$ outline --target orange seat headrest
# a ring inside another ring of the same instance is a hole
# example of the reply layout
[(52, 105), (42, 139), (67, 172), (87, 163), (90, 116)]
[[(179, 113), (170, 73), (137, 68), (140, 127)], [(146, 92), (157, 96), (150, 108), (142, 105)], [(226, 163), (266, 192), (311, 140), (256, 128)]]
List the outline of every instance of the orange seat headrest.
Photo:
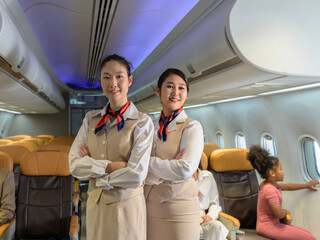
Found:
[(201, 169), (203, 170), (207, 170), (208, 166), (208, 159), (205, 153), (203, 151), (202, 153), (200, 163), (201, 163), (200, 166), (201, 164)]
[(37, 149), (37, 144), (28, 140), (23, 140), (19, 141), (13, 142), (9, 145), (21, 146), (26, 148), (26, 150), (27, 148), (29, 152), (31, 152), (35, 151), (36, 147)]
[(203, 151), (207, 157), (209, 159), (212, 152), (218, 149), (220, 149), (220, 146), (214, 143), (204, 143), (204, 147)]
[(38, 135), (35, 137), (38, 137), (43, 138), (41, 137), (50, 139), (51, 142), (54, 138), (55, 139), (56, 138), (52, 135)]
[(0, 146), (0, 151), (4, 152), (10, 155), (14, 162), (14, 164), (20, 164), (21, 159), (29, 152), (27, 148), (24, 146), (18, 145), (14, 145), (10, 144), (8, 145), (4, 145)]
[(7, 145), (11, 143), (12, 143), (12, 141), (8, 139), (0, 139), (0, 145)]
[(40, 146), (37, 148), (37, 151), (60, 151), (69, 153), (70, 151), (71, 146), (67, 145), (59, 144), (55, 144), (53, 143), (51, 144)]
[(27, 175), (33, 175), (46, 176), (50, 175), (61, 176), (70, 176), (69, 163), (69, 157), (67, 152), (57, 151), (35, 151), (29, 153), (21, 160), (20, 165), (20, 170), (22, 174)]
[(249, 151), (248, 149), (221, 149), (213, 151), (210, 157), (210, 168), (217, 172), (236, 171), (248, 171), (253, 170), (253, 168), (250, 162), (247, 158), (247, 155)]
[(3, 168), (8, 170), (13, 171), (13, 161), (12, 157), (8, 154), (4, 152), (0, 152), (0, 168)]

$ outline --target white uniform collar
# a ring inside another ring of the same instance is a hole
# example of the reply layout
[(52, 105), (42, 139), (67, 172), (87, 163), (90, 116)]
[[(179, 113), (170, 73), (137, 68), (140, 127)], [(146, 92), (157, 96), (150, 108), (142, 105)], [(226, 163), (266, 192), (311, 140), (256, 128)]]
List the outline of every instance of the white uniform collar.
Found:
[[(176, 130), (176, 124), (181, 122), (185, 122), (187, 120), (187, 116), (184, 110), (182, 110), (178, 116), (172, 120), (173, 121), (169, 123), (168, 128), (168, 132), (170, 132)], [(158, 130), (160, 126), (159, 125), (159, 120), (161, 116), (161, 113), (160, 116), (152, 122), (154, 122), (155, 129)]]

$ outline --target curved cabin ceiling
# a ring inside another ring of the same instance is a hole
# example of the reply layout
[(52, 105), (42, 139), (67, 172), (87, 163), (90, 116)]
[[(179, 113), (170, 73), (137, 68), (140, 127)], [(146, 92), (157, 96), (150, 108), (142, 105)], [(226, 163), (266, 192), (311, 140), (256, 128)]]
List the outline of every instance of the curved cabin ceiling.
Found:
[(118, 0), (70, 0), (66, 1), (62, 0), (55, 1), (47, 0), (18, 0), (36, 35), (40, 44), (46, 55), (54, 71), (60, 80), (74, 90), (100, 90), (96, 75), (97, 68), (102, 57), (111, 54), (116, 53), (125, 57), (133, 64), (133, 69), (137, 68), (140, 64), (167, 35), (194, 6), (199, 0), (184, 0), (182, 5), (180, 0), (163, 0), (159, 1), (139, 0), (122, 1)]
[[(249, 97), (255, 97), (272, 92), (309, 85), (314, 87), (319, 85), (319, 70), (318, 65), (320, 58), (320, 34), (317, 23), (319, 19), (320, 3), (313, 0), (307, 0), (303, 3), (291, 4), (290, 0), (277, 1), (273, 0), (252, 1), (248, 0), (183, 0), (163, 0), (159, 1), (141, 0), (2, 0), (0, 5), (11, 17), (25, 43), (38, 62), (39, 70), (31, 64), (35, 62), (33, 56), (26, 56), (20, 73), (36, 87), (32, 90), (49, 104), (61, 102), (60, 92), (53, 89), (54, 84), (46, 84), (51, 82), (56, 84), (63, 90), (86, 94), (101, 90), (98, 83), (96, 73), (100, 61), (104, 56), (115, 53), (125, 56), (133, 64), (134, 76), (134, 83), (130, 88), (129, 98), (136, 104), (140, 111), (151, 112), (161, 109), (160, 102), (154, 93), (155, 83), (162, 71), (169, 67), (179, 68), (185, 72), (190, 82), (190, 93), (185, 107), (197, 104), (213, 104), (230, 99)], [(1, 98), (0, 93), (0, 101), (13, 108), (14, 103), (19, 103), (18, 99)], [(1, 35), (6, 43), (12, 43), (7, 32)], [(18, 77), (13, 83), (23, 86), (26, 81)], [(20, 56), (15, 65), (9, 64), (14, 72), (20, 63)], [(17, 45), (10, 44), (15, 51), (22, 47), (17, 40)], [(34, 109), (33, 104), (19, 107)], [(38, 78), (28, 77), (37, 72)], [(49, 75), (50, 81), (44, 80)]]

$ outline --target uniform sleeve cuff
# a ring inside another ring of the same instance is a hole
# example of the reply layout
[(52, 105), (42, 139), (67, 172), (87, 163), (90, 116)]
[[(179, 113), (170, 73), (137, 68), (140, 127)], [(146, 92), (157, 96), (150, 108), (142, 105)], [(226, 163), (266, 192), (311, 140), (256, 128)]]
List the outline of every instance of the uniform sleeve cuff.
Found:
[(110, 175), (108, 174), (104, 176), (96, 179), (96, 186), (105, 190), (110, 190), (115, 188), (113, 186), (109, 184), (109, 177)]
[(110, 162), (109, 160), (96, 160), (95, 162), (94, 160), (91, 170), (92, 176), (97, 178), (101, 177), (105, 175), (105, 170)]

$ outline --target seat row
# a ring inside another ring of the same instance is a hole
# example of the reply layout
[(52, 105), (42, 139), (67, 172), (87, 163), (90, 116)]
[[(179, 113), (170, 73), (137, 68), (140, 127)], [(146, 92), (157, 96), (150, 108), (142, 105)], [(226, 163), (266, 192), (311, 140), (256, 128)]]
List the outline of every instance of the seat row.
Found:
[[(256, 173), (249, 160), (247, 159), (248, 149), (221, 149), (217, 144), (211, 143), (205, 143), (203, 153), (201, 159), (201, 166), (203, 170), (208, 170), (212, 173), (217, 184), (219, 195), (219, 200), (223, 213), (219, 216), (219, 220), (228, 228), (229, 232), (228, 239), (251, 239), (262, 240), (267, 238), (257, 235), (255, 231), (257, 216), (257, 204), (259, 188), (259, 184), (257, 178)], [(241, 225), (241, 235), (236, 236), (236, 233)], [(227, 216), (227, 220), (223, 218), (225, 213), (233, 217)], [(287, 214), (287, 220), (291, 221), (292, 217)]]
[(45, 145), (38, 146), (34, 151), (29, 151), (28, 147), (24, 146), (23, 140), (19, 140), (20, 145), (12, 144), (0, 146), (0, 167), (4, 166), (8, 166), (12, 172), (14, 166), (20, 169), (18, 189), (16, 196), (16, 220), (12, 219), (6, 224), (0, 227), (0, 237), (3, 230), (3, 239), (12, 239), (14, 232), (16, 239), (38, 239), (54, 237), (60, 239), (65, 238), (78, 239), (78, 228), (79, 218), (74, 213), (78, 211), (79, 199), (79, 185), (70, 174), (68, 158), (72, 137), (64, 137), (61, 139), (57, 138), (56, 141), (52, 140)]

